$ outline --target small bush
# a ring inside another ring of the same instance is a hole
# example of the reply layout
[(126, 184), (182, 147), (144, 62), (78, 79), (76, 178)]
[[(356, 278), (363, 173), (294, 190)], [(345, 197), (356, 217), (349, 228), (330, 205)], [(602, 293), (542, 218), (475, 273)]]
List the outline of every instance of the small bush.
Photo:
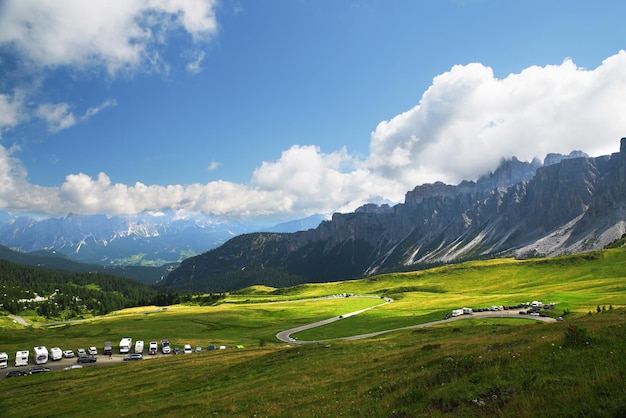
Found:
[(566, 328), (565, 333), (564, 346), (569, 347), (580, 347), (589, 345), (591, 341), (587, 331), (584, 327), (574, 325), (570, 325)]
[(441, 347), (441, 344), (427, 344), (423, 346), (422, 346), (421, 350), (424, 351), (430, 351), (438, 349)]

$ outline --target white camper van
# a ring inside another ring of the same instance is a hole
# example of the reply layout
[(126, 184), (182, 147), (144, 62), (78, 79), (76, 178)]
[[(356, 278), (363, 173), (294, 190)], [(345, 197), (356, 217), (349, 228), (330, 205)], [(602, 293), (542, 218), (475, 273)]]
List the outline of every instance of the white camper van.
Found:
[(0, 368), (4, 368), (8, 367), (8, 354), (5, 352), (1, 352), (0, 355)]
[(138, 340), (137, 342), (136, 340), (134, 352), (137, 353), (142, 353), (144, 348), (144, 341), (140, 340)]
[(19, 351), (16, 353), (15, 362), (15, 366), (18, 367), (23, 366), (27, 366), (29, 362), (29, 351), (27, 350), (22, 350), (24, 351)]
[(452, 316), (455, 317), (462, 315), (464, 314), (463, 309), (455, 309), (453, 310), (452, 311)]
[(55, 347), (50, 349), (50, 359), (53, 361), (57, 361), (62, 359), (63, 358), (63, 354), (62, 350), (58, 347)]
[(119, 348), (120, 354), (124, 354), (129, 353), (130, 350), (132, 345), (132, 338), (128, 337), (125, 337), (120, 340)]
[(34, 347), (35, 357), (35, 362), (37, 365), (44, 364), (48, 362), (48, 351), (46, 347), (44, 346), (36, 346), (38, 347)]
[(170, 343), (168, 339), (162, 339), (161, 342), (161, 347), (163, 354), (170, 354), (171, 350)]

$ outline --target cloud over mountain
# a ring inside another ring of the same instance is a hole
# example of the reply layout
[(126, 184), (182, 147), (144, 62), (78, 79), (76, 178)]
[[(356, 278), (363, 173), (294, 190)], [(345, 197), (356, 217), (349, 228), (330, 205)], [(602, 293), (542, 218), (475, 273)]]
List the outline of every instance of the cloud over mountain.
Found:
[(495, 167), (500, 158), (514, 156), (524, 160), (545, 156), (549, 152), (568, 152), (574, 149), (581, 149), (593, 155), (608, 154), (616, 150), (606, 139), (620, 137), (625, 130), (620, 116), (626, 109), (623, 98), (626, 93), (626, 53), (622, 51), (607, 59), (595, 70), (580, 69), (568, 58), (562, 64), (542, 67), (534, 66), (502, 79), (495, 78), (492, 69), (477, 63), (454, 66), (450, 71), (435, 77), (431, 86), (423, 95), (418, 105), (388, 121), (381, 122), (372, 134), (367, 165), (372, 171), (383, 176), (403, 179), (403, 184), (440, 180), (452, 182), (473, 178)]

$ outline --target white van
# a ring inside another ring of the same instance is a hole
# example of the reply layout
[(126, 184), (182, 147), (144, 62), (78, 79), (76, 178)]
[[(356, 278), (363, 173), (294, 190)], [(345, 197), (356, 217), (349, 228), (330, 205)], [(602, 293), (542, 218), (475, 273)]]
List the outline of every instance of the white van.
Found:
[(23, 366), (27, 366), (29, 363), (29, 351), (27, 350), (22, 350), (24, 351), (19, 351), (16, 353), (15, 362), (15, 366), (18, 367)]
[(183, 350), (184, 354), (190, 354), (192, 353), (192, 349), (190, 344), (185, 344)]
[(134, 352), (137, 353), (142, 353), (144, 348), (144, 342), (141, 340), (137, 340), (135, 344), (135, 347)]
[(37, 365), (44, 364), (48, 362), (48, 351), (46, 347), (44, 346), (36, 346), (38, 347), (34, 347), (35, 355), (35, 362)]
[(62, 350), (58, 347), (55, 347), (50, 349), (50, 359), (53, 361), (57, 361), (62, 359), (63, 358), (63, 354)]
[(8, 367), (8, 354), (5, 352), (1, 352), (0, 355), (0, 369)]
[(130, 350), (132, 345), (132, 338), (128, 337), (125, 337), (120, 340), (119, 349), (120, 354), (124, 354), (129, 353)]

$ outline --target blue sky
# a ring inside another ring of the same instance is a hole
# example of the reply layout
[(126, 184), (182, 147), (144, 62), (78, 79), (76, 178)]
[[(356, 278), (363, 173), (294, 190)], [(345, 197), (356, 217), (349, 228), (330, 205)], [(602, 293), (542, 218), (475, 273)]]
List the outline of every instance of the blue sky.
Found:
[(0, 7), (0, 210), (61, 216), (67, 213), (128, 213), (169, 210), (237, 218), (294, 219), (312, 214), (352, 210), (366, 202), (399, 202), (415, 185), (440, 180), (454, 184), (464, 179), (475, 179), (496, 167), (502, 157), (543, 158), (547, 152), (568, 153), (576, 148), (595, 156), (618, 151), (620, 137), (626, 136), (626, 63), (624, 21), (626, 3), (619, 1), (547, 1), (457, 0), (424, 1), (406, 0), (270, 0), (266, 1), (160, 0), (4, 0)]

